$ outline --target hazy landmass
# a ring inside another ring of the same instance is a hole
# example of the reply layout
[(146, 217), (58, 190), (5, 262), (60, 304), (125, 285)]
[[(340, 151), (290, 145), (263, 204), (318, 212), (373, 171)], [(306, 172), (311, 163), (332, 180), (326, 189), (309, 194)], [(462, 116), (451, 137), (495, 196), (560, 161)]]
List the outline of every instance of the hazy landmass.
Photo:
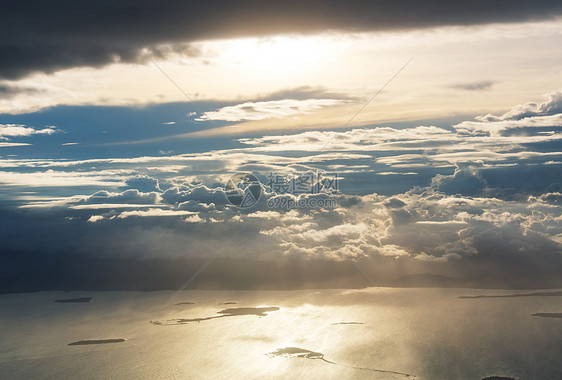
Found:
[[(105, 291), (147, 291), (176, 290), (206, 262), (197, 258), (181, 259), (147, 259), (83, 257), (69, 254), (54, 255), (50, 260), (23, 253), (9, 256), (9, 267), (17, 268), (12, 271), (0, 269), (0, 293), (10, 293), (64, 290)], [(249, 260), (218, 257), (205, 271), (205, 276), (193, 284), (193, 289), (208, 290), (289, 290), (316, 289), (353, 289), (364, 288), (370, 285), (357, 272), (356, 268), (347, 262), (335, 262), (323, 260)], [(515, 276), (491, 265), (488, 273), (482, 274), (481, 268), (464, 266), (460, 269), (436, 264), (436, 273), (421, 271), (416, 274), (405, 275), (403, 267), (386, 257), (362, 261), (361, 266), (376, 281), (378, 286), (391, 287), (456, 287), (480, 289), (519, 289), (533, 291), (562, 288), (562, 278), (552, 265), (548, 267), (550, 274), (533, 272)], [(150, 273), (150, 281), (146, 281), (146, 273)], [(55, 265), (60, 262), (66, 262), (65, 266)], [(25, 279), (20, 273), (25, 270)]]
[(341, 366), (358, 370), (362, 370), (383, 373), (389, 373), (403, 376), (408, 377), (416, 377), (406, 373), (400, 372), (369, 368), (357, 367), (349, 365), (333, 362), (328, 360), (324, 358), (324, 353), (316, 352), (296, 347), (287, 347), (285, 348), (281, 348), (275, 351), (268, 354), (271, 357), (303, 358), (316, 360), (320, 360), (330, 364)]
[(87, 303), (91, 301), (92, 297), (79, 297), (81, 298), (62, 299), (55, 300), (52, 302), (63, 303)]
[(492, 377), (487, 377), (481, 380), (518, 380), (516, 379), (511, 377), (495, 376), (490, 376)]
[(257, 308), (231, 308), (222, 310), (216, 313), (221, 314), (221, 315), (207, 317), (188, 319), (182, 318), (174, 319), (167, 321), (163, 322), (159, 321), (150, 321), (154, 324), (159, 325), (169, 325), (184, 324), (203, 321), (220, 318), (238, 316), (249, 315), (253, 315), (263, 317), (268, 315), (267, 313), (274, 311), (278, 311), (280, 307), (259, 307)]
[(117, 338), (115, 339), (111, 339), (91, 340), (82, 340), (74, 342), (68, 344), (69, 346), (82, 345), (88, 345), (105, 344), (109, 344), (116, 343), (125, 342), (125, 339), (121, 338)]
[(562, 318), (562, 313), (535, 313), (531, 315), (534, 316), (543, 317), (552, 318)]
[(463, 286), (465, 282), (456, 278), (449, 277), (441, 275), (431, 274), (423, 273), (425, 274), (415, 274), (402, 276), (397, 278), (392, 282), (392, 286), (403, 287), (448, 287)]
[(195, 303), (191, 302), (186, 302), (188, 301), (184, 302), (175, 303), (175, 305), (191, 305)]
[(230, 305), (237, 304), (237, 302), (225, 302), (221, 304), (225, 305)]
[(562, 296), (562, 291), (556, 291), (554, 292), (543, 292), (525, 293), (519, 294), (497, 295), (478, 295), (460, 296), (457, 298), (462, 299), (466, 299), (489, 298), (501, 298), (524, 297), (537, 297), (558, 296)]

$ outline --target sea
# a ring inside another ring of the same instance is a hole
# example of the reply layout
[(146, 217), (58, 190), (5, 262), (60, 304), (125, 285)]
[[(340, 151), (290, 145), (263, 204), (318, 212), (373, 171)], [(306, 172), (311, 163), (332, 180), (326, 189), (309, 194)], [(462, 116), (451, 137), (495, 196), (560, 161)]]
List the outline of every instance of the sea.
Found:
[(0, 379), (427, 379), (431, 380), (480, 379), (496, 376), (507, 379), (562, 379), (562, 289), (551, 289), (538, 291), (440, 288), (372, 288), (361, 289), (294, 290), (290, 291), (235, 291), (201, 290), (138, 292), (95, 292), (91, 291), (41, 292), (0, 295)]

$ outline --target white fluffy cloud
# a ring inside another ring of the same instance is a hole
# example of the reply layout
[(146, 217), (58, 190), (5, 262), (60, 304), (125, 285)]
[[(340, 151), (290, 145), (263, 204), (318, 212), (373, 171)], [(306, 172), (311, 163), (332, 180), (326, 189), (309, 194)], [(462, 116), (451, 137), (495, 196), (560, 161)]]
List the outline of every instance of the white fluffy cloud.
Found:
[(562, 114), (553, 114), (555, 115), (537, 116), (530, 116), (520, 119), (507, 119), (478, 121), (466, 121), (456, 125), (455, 127), (459, 132), (472, 134), (480, 132), (488, 133), (493, 136), (499, 136), (501, 132), (511, 129), (524, 128), (557, 127), (562, 127)]
[(556, 127), (562, 126), (562, 91), (558, 90), (546, 95), (547, 100), (538, 104), (533, 102), (515, 106), (509, 111), (499, 116), (489, 114), (482, 116), (477, 116), (475, 121), (466, 121), (456, 125), (455, 129), (460, 132), (473, 134), (480, 132), (488, 133), (493, 136), (498, 136), (500, 133), (510, 129), (525, 128)]
[(48, 126), (41, 129), (37, 129), (20, 124), (0, 124), (0, 137), (14, 137), (29, 136), (35, 134), (52, 134), (58, 131), (55, 126)]
[(220, 120), (236, 122), (239, 121), (258, 120), (282, 118), (302, 114), (307, 114), (325, 107), (330, 107), (343, 104), (346, 101), (335, 99), (307, 99), (303, 100), (291, 99), (278, 100), (255, 102), (248, 102), (231, 106), (223, 107), (216, 111), (206, 112), (196, 120), (200, 121), (211, 120)]
[(547, 100), (538, 104), (533, 102), (515, 106), (509, 111), (500, 116), (496, 116), (489, 114), (484, 116), (480, 116), (475, 119), (485, 122), (494, 121), (519, 120), (531, 117), (553, 115), (562, 113), (562, 90), (556, 90), (547, 95), (546, 96)]

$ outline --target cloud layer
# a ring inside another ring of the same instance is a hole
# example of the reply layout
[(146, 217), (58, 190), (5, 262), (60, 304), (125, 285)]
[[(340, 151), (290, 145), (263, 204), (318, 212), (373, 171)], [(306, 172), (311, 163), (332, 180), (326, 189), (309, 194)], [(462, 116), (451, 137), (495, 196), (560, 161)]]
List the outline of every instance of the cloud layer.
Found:
[[(332, 131), (312, 131), (289, 135), (253, 137), (240, 140), (244, 148), (160, 157), (154, 156), (86, 160), (2, 159), (0, 171), (2, 214), (3, 267), (24, 269), (24, 261), (35, 254), (63, 261), (69, 252), (86, 262), (139, 263), (143, 260), (200, 262), (219, 250), (229, 259), (241, 262), (275, 262), (294, 261), (338, 263), (352, 257), (362, 261), (388, 283), (405, 274), (425, 272), (455, 277), (458, 284), (474, 286), (561, 287), (559, 273), (562, 263), (562, 134), (558, 104), (561, 92), (553, 92), (544, 103), (518, 106), (501, 116), (488, 115), (447, 127), (423, 126), (402, 129), (385, 127)], [(316, 193), (286, 194), (268, 185), (268, 173), (283, 176), (321, 171), (340, 180), (338, 191)], [(235, 172), (253, 172), (263, 184), (263, 196), (255, 206), (241, 211), (229, 204), (226, 195), (227, 179)], [(6, 136), (30, 134), (37, 130), (22, 126), (7, 126)], [(244, 272), (246, 286), (258, 278)], [(335, 200), (335, 205), (315, 201), (322, 198)]]

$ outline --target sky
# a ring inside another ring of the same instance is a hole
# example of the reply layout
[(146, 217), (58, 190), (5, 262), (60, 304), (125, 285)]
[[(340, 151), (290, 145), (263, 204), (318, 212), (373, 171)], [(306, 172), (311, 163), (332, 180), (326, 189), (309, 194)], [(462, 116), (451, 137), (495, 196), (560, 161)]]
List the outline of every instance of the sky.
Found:
[[(177, 289), (208, 260), (212, 261), (193, 286), (204, 288), (252, 288), (353, 287), (400, 284), (419, 273), (460, 286), (513, 287), (562, 287), (562, 67), (562, 3), (553, 1), (525, 2), (366, 1), (346, 2), (316, 0), (308, 2), (208, 1), (121, 2), (97, 1), (87, 5), (66, 1), (2, 5), (0, 46), (0, 291), (71, 289)], [(248, 208), (232, 202), (230, 183), (240, 187), (236, 173), (251, 173), (259, 192)], [(305, 191), (295, 191), (297, 179), (308, 178), (316, 184)], [(372, 277), (366, 282), (348, 261), (359, 262)], [(284, 177), (285, 191), (271, 180)]]

